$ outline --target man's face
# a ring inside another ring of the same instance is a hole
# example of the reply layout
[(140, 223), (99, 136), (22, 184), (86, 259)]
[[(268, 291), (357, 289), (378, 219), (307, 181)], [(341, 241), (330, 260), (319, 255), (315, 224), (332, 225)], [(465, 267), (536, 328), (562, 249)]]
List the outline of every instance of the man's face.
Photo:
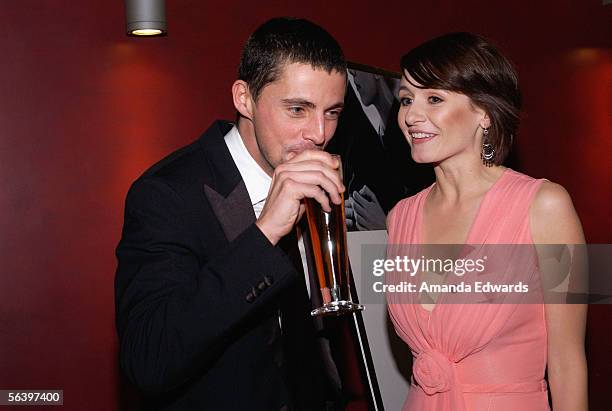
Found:
[(285, 65), (277, 80), (264, 86), (255, 102), (251, 99), (250, 119), (241, 119), (245, 124), (239, 128), (250, 154), (270, 176), (278, 165), (290, 159), (293, 155), (309, 149), (323, 149), (333, 136), (343, 106), (346, 84), (346, 74), (334, 70), (330, 73), (322, 69), (315, 69), (308, 64), (290, 63)]

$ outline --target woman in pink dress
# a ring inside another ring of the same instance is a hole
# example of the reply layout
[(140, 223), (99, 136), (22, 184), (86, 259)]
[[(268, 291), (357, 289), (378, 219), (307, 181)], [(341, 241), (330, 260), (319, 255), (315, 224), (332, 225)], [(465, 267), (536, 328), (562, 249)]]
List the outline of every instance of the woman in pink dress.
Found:
[[(469, 33), (453, 33), (428, 41), (409, 52), (401, 59), (402, 75), (399, 96), (401, 103), (398, 119), (401, 128), (411, 147), (413, 159), (419, 163), (432, 163), (437, 181), (427, 189), (398, 203), (388, 216), (389, 255), (395, 244), (584, 244), (582, 228), (568, 193), (559, 185), (543, 179), (537, 180), (502, 166), (518, 126), (520, 96), (516, 73), (507, 59), (485, 39)], [(410, 347), (413, 354), (413, 372), (411, 388), (403, 409), (431, 411), (496, 410), (528, 411), (549, 410), (548, 393), (550, 389), (554, 410), (587, 410), (587, 376), (584, 344), (586, 305), (533, 303), (525, 304), (451, 304), (451, 295), (422, 292), (405, 295), (387, 292), (390, 316), (398, 334)], [(538, 271), (538, 254), (532, 263), (526, 262), (533, 270), (516, 270), (516, 276)], [(417, 280), (432, 280), (431, 274), (419, 273)], [(391, 273), (387, 278), (395, 282), (397, 273)], [(544, 380), (547, 369), (548, 383)]]

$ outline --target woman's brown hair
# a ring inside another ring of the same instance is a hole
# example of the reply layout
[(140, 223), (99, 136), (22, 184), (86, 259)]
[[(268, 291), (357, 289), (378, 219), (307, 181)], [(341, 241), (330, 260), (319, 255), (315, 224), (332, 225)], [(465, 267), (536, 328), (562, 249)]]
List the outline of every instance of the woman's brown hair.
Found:
[(516, 72), (507, 58), (487, 39), (471, 33), (462, 32), (447, 34), (424, 43), (412, 50), (401, 58), (401, 68), (404, 74), (409, 74), (418, 84), (412, 85), (419, 88), (442, 89), (463, 94), (469, 97), (475, 105), (486, 111), (491, 121), (488, 136), (488, 140), (495, 150), (495, 155), (492, 162), (497, 165), (502, 164), (509, 152), (519, 124), (519, 116), (521, 104), (521, 96)]

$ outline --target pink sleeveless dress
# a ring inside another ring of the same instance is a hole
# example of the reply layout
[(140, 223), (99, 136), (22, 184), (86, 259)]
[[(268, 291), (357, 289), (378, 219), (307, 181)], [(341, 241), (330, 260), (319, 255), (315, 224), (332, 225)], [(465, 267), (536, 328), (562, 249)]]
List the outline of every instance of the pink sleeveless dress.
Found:
[[(547, 336), (544, 308), (542, 303), (516, 304), (443, 304), (445, 296), (439, 297), (432, 311), (425, 310), (418, 300), (419, 296), (409, 297), (387, 293), (388, 309), (397, 334), (410, 346), (413, 356), (413, 373), (412, 382), (403, 411), (532, 411), (549, 410), (546, 383), (544, 379), (547, 357)], [(529, 208), (542, 180), (537, 180), (507, 168), (484, 197), (468, 235), (467, 244), (532, 244), (529, 217)], [(389, 218), (389, 248), (396, 244), (420, 244), (423, 204), (433, 185), (416, 195), (401, 201), (391, 212)], [(537, 262), (531, 262), (533, 271), (537, 273)]]

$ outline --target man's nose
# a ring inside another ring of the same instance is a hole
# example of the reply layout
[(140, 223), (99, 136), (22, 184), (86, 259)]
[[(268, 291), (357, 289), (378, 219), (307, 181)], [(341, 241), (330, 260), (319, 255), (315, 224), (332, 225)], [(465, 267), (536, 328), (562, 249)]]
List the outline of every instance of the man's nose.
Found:
[(320, 146), (324, 144), (326, 139), (325, 130), (325, 118), (324, 113), (320, 115), (314, 115), (310, 120), (304, 133), (304, 138), (312, 141), (315, 145)]

